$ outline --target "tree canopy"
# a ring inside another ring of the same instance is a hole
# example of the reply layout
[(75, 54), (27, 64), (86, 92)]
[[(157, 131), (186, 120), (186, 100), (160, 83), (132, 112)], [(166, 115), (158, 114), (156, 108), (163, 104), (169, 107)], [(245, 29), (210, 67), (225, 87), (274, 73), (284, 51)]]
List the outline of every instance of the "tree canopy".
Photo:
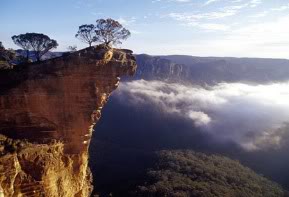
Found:
[(55, 48), (57, 48), (58, 44), (55, 40), (52, 39), (48, 36), (44, 34), (38, 33), (28, 33), (24, 34), (16, 35), (12, 36), (12, 39), (16, 45), (20, 46), (22, 48), (27, 51), (27, 61), (29, 57), (29, 50), (33, 50), (35, 53), (35, 54), (37, 61), (40, 61), (42, 56), (52, 49)]
[(243, 166), (238, 162), (225, 157), (213, 155), (207, 155), (190, 151), (162, 151), (157, 153), (158, 161), (154, 168), (148, 171), (148, 177), (145, 184), (139, 187), (135, 193), (135, 196), (166, 196), (179, 197), (183, 196), (206, 197), (222, 197), (226, 196), (243, 197), (274, 197), (272, 196), (280, 197), (285, 196), (285, 193), (281, 187), (263, 177), (258, 175), (250, 169)]
[(78, 33), (74, 36), (83, 42), (89, 44), (91, 47), (92, 43), (96, 42), (107, 45), (121, 44), (122, 42), (121, 41), (126, 39), (131, 35), (130, 31), (125, 28), (117, 21), (110, 18), (106, 19), (99, 19), (96, 21), (96, 25), (92, 24), (87, 24), (79, 26)]
[(32, 47), (31, 46), (30, 41), (31, 40), (27, 39), (27, 35), (25, 34), (21, 34), (17, 36), (16, 35), (12, 36), (12, 39), (15, 44), (25, 50), (26, 50), (26, 59), (28, 62), (29, 56), (29, 49), (30, 51)]
[(121, 40), (125, 40), (131, 35), (130, 31), (125, 28), (117, 21), (110, 18), (106, 19), (98, 19), (96, 22), (96, 28), (95, 30), (97, 41), (103, 43), (107, 45), (112, 44), (120, 44), (122, 43)]
[(83, 42), (89, 44), (89, 48), (92, 44), (92, 43), (97, 41), (95, 34), (95, 26), (92, 24), (87, 24), (79, 26), (79, 29), (76, 35), (74, 36)]

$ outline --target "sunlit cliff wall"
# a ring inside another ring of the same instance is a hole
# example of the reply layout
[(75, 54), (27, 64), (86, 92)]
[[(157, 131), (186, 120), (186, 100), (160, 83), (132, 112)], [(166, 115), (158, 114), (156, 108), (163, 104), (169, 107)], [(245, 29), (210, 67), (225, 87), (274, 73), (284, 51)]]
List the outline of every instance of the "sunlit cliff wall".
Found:
[(92, 189), (91, 182), (91, 176), (88, 166), (88, 148), (91, 134), (94, 126), (100, 118), (102, 108), (105, 104), (113, 90), (117, 88), (121, 75), (131, 75), (135, 72), (136, 64), (132, 51), (107, 48), (103, 46), (89, 48), (57, 58), (38, 63), (19, 66), (12, 70), (0, 71), (0, 185), (3, 189), (5, 196), (89, 196)]

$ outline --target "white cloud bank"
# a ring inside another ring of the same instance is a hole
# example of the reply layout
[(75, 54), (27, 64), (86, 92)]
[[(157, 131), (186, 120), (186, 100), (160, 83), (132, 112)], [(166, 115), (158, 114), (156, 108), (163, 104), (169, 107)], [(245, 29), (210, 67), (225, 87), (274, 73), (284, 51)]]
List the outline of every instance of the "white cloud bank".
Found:
[(176, 113), (192, 120), (192, 124), (207, 132), (220, 141), (233, 141), (237, 143), (246, 150), (250, 151), (271, 148), (280, 148), (286, 139), (281, 137), (288, 135), (288, 130), (282, 130), (284, 123), (289, 122), (289, 83), (277, 83), (269, 85), (251, 85), (239, 83), (222, 83), (215, 86), (205, 88), (194, 86), (187, 86), (179, 84), (170, 84), (158, 81), (151, 81), (139, 80), (137, 81), (122, 83), (118, 91), (119, 98), (125, 98), (128, 103), (137, 105), (148, 104), (152, 104), (160, 108), (166, 113)]

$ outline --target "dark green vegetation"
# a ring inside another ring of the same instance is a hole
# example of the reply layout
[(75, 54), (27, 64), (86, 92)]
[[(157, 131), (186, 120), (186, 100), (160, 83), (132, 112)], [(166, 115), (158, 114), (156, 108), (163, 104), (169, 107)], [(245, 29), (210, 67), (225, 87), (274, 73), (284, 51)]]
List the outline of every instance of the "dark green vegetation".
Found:
[(95, 35), (94, 37), (95, 30), (95, 26), (92, 24), (86, 24), (79, 26), (79, 29), (76, 35), (74, 36), (83, 42), (89, 44), (89, 47), (91, 47), (92, 43), (97, 41)]
[[(5, 69), (14, 68), (10, 63), (17, 64), (30, 63), (35, 60), (39, 62), (40, 61), (45, 59), (49, 59), (49, 55), (45, 56), (45, 54), (49, 54), (50, 51), (58, 47), (57, 41), (44, 34), (40, 33), (27, 33), (23, 34), (15, 35), (11, 37), (16, 46), (20, 46), (23, 50), (18, 50), (17, 58), (15, 53), (12, 49), (6, 50), (0, 41), (0, 69)], [(89, 44), (90, 48), (94, 42), (107, 45), (122, 44), (121, 40), (125, 40), (131, 35), (130, 31), (124, 28), (118, 21), (109, 18), (107, 19), (100, 19), (96, 20), (96, 25), (92, 24), (87, 25), (87, 24), (79, 26), (79, 29), (75, 37), (84, 42)], [(77, 46), (69, 46), (68, 48), (69, 52), (73, 52), (77, 51)]]
[(110, 18), (106, 19), (100, 19), (96, 21), (96, 27), (95, 34), (96, 32), (96, 37), (98, 41), (107, 45), (112, 44), (119, 44), (123, 43), (120, 41), (123, 40), (127, 39), (130, 35), (131, 34), (129, 30), (125, 29), (119, 22), (114, 20)]
[(8, 153), (14, 153), (19, 151), (25, 146), (29, 143), (28, 142), (24, 140), (16, 140), (8, 138), (5, 136), (0, 134), (0, 156), (4, 155)]
[(135, 194), (137, 196), (171, 196), (214, 197), (280, 197), (285, 196), (284, 191), (278, 185), (255, 173), (250, 169), (243, 166), (238, 162), (221, 156), (211, 155), (207, 155), (190, 151), (160, 151), (157, 155), (158, 159), (154, 168), (148, 171), (147, 183), (142, 186), (139, 186)]
[[(127, 191), (135, 190), (136, 186), (134, 184), (141, 186), (146, 186), (144, 178), (148, 169), (157, 169), (152, 166), (155, 161), (152, 152), (163, 150), (186, 150), (188, 149), (209, 154), (223, 155), (229, 158), (240, 161), (243, 165), (248, 167), (258, 174), (262, 174), (267, 178), (282, 185), (287, 191), (289, 187), (288, 154), (288, 144), (280, 149), (269, 150), (265, 149), (255, 152), (248, 152), (241, 149), (235, 144), (230, 142), (224, 143), (220, 143), (213, 138), (210, 133), (201, 131), (194, 127), (191, 121), (177, 115), (164, 113), (155, 105), (151, 105), (147, 103), (141, 104), (137, 106), (133, 105), (129, 102), (129, 97), (124, 94), (112, 94), (108, 102), (102, 112), (102, 117), (95, 128), (90, 147), (90, 163), (94, 179), (94, 184), (95, 192), (105, 196), (111, 192), (114, 196), (128, 196)], [(289, 60), (284, 60), (233, 58), (215, 58), (218, 60), (224, 59), (224, 64), (217, 67), (221, 69), (214, 69), (214, 58), (204, 58), (192, 57), (192, 65), (182, 64), (182, 68), (190, 71), (187, 75), (191, 74), (200, 80), (198, 84), (202, 84), (201, 77), (196, 76), (194, 73), (201, 73), (206, 71), (200, 67), (205, 65), (209, 72), (204, 78), (204, 82), (225, 81), (230, 72), (231, 77), (228, 81), (239, 81), (239, 79), (257, 84), (259, 80), (263, 83), (269, 83), (278, 79), (289, 80)], [(152, 57), (142, 58), (146, 55), (137, 55), (138, 65), (137, 74), (133, 77), (148, 80), (161, 80), (166, 81), (182, 79), (178, 74), (184, 76), (186, 71), (175, 72), (171, 72), (170, 64), (181, 64), (178, 62), (168, 61), (163, 57)], [(188, 77), (187, 83), (195, 83), (194, 78)], [(239, 71), (237, 64), (243, 64), (243, 72)], [(245, 73), (253, 72), (252, 76)], [(255, 81), (253, 75), (257, 76)], [(132, 80), (129, 77), (125, 80)], [(205, 63), (197, 63), (201, 61)], [(154, 183), (146, 181), (150, 184)]]
[(57, 42), (46, 35), (38, 33), (28, 33), (24, 34), (16, 35), (12, 36), (12, 39), (16, 45), (20, 47), (25, 50), (26, 50), (27, 54), (26, 55), (26, 59), (28, 62), (29, 56), (29, 50), (33, 50), (35, 53), (35, 54), (37, 61), (40, 61), (41, 57), (45, 54), (52, 49), (57, 47), (58, 45), (58, 43)]
[(0, 70), (3, 69), (8, 69), (12, 68), (12, 64), (11, 66), (10, 61), (14, 59), (16, 55), (15, 51), (11, 49), (5, 49), (5, 48), (2, 43), (1, 41), (0, 43)]
[(79, 26), (79, 30), (75, 36), (76, 37), (83, 42), (89, 44), (90, 47), (94, 42), (96, 42), (107, 45), (114, 44), (122, 44), (121, 40), (125, 40), (131, 35), (130, 31), (126, 29), (117, 21), (110, 18), (106, 19), (100, 19), (96, 20), (96, 25), (92, 24), (86, 24)]
[(69, 52), (76, 52), (77, 50), (77, 46), (75, 45), (71, 46), (67, 46), (69, 47), (67, 48)]

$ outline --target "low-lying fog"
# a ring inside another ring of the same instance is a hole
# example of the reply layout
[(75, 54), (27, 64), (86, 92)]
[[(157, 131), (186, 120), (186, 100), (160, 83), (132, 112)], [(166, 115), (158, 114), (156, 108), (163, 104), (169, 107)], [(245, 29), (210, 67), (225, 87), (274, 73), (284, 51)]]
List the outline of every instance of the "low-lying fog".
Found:
[(253, 85), (241, 83), (221, 83), (214, 86), (203, 87), (190, 85), (172, 84), (159, 81), (152, 81), (139, 80), (135, 81), (122, 83), (117, 92), (117, 98), (125, 101), (124, 103), (131, 104), (137, 106), (145, 104), (149, 104), (161, 109), (164, 113), (177, 114), (190, 119), (194, 125), (203, 131), (210, 134), (218, 141), (231, 141), (236, 143), (249, 152), (261, 149), (277, 149), (282, 147), (288, 141), (288, 130), (286, 130), (286, 126), (289, 121), (289, 82), (264, 85)]
[(251, 168), (256, 172), (289, 188), (289, 159), (288, 155), (289, 141), (289, 82), (280, 82), (272, 84), (262, 84), (256, 85), (241, 83), (221, 83), (211, 86), (188, 85), (158, 81), (135, 80), (121, 83), (120, 87), (113, 93), (103, 111), (102, 117), (96, 127), (90, 147), (91, 153), (92, 170), (95, 177), (99, 177), (95, 184), (96, 188), (112, 187), (121, 186), (127, 180), (138, 180), (145, 175), (141, 173), (150, 166), (150, 154), (156, 150), (173, 149), (190, 149), (194, 151), (224, 155), (238, 160), (244, 165)]

